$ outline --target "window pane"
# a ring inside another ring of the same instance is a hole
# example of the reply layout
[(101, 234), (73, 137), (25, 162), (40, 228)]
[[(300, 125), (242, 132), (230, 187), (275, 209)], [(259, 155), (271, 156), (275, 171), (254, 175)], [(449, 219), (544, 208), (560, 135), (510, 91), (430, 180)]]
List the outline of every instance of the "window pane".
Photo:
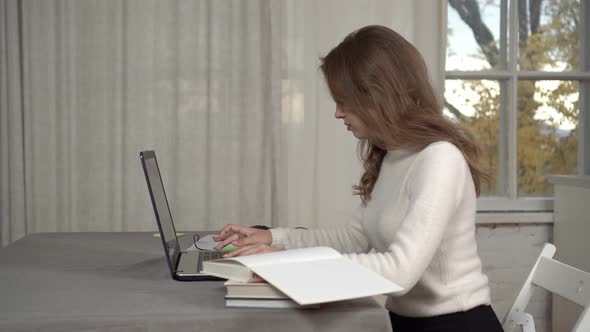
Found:
[(578, 101), (579, 89), (577, 81), (534, 81), (524, 80), (518, 82), (518, 177), (518, 195), (533, 196), (547, 196), (553, 193), (553, 187), (547, 180), (547, 176), (558, 174), (577, 174), (578, 141), (577, 137), (578, 119)]
[(529, 0), (526, 8), (519, 7), (519, 70), (570, 71), (579, 69), (579, 51), (578, 28), (580, 20), (580, 0), (539, 0), (535, 1)]
[(447, 52), (446, 65), (446, 70), (481, 70), (485, 69), (498, 68), (500, 63), (499, 56), (500, 8), (500, 0), (454, 1), (450, 0), (448, 8)]
[(502, 169), (505, 165), (504, 158), (500, 158), (500, 86), (497, 81), (483, 80), (445, 80), (445, 106), (444, 111), (447, 116), (456, 121), (461, 123), (475, 135), (477, 141), (482, 149), (482, 164), (491, 177), (489, 183), (482, 182), (481, 194), (488, 196), (504, 195), (505, 189)]

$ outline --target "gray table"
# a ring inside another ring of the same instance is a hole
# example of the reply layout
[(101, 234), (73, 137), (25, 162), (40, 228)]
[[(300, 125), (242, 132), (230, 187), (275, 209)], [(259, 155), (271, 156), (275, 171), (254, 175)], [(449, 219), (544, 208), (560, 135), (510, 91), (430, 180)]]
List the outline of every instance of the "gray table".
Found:
[(388, 314), (374, 299), (368, 298), (327, 304), (316, 310), (280, 309), (224, 308), (224, 288), (221, 281), (191, 282), (180, 282), (172, 280), (165, 264), (160, 239), (153, 237), (151, 233), (45, 233), (30, 235), (0, 250), (0, 331), (7, 331), (189, 331), (391, 331)]

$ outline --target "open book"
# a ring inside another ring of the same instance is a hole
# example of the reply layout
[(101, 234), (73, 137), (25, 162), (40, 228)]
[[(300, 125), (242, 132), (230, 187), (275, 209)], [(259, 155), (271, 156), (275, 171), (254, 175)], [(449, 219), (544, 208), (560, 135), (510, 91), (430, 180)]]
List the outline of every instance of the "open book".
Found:
[(310, 247), (262, 254), (209, 261), (203, 262), (203, 271), (212, 275), (228, 279), (245, 282), (250, 281), (255, 273), (299, 304), (304, 305), (343, 300), (397, 292), (403, 289), (400, 286), (378, 274), (344, 257), (334, 249), (326, 247)]

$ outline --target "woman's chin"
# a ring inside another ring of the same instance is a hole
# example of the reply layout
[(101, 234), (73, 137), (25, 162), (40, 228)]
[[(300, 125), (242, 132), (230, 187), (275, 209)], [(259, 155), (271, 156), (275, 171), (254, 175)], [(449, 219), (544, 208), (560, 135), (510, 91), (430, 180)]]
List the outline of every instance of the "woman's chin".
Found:
[(365, 136), (360, 133), (355, 132), (357, 131), (352, 131), (353, 135), (358, 139), (362, 139), (366, 138)]

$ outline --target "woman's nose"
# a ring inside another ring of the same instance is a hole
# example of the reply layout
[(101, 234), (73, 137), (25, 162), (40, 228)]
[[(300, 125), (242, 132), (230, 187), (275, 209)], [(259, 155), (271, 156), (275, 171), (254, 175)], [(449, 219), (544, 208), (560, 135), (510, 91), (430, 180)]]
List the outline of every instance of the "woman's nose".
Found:
[(335, 116), (335, 118), (339, 119), (344, 117), (345, 115), (343, 111), (338, 107), (336, 107)]

